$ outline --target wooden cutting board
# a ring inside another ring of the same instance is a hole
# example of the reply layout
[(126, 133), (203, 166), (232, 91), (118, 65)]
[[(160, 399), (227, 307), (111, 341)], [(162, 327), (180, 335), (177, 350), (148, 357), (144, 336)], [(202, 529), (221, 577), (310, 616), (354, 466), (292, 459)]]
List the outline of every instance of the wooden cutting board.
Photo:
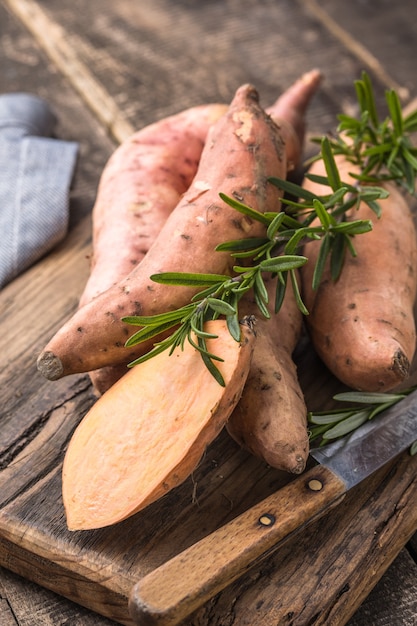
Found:
[[(91, 227), (89, 214), (99, 173), (114, 146), (102, 128), (115, 122), (98, 117), (108, 111), (100, 89), (92, 93), (86, 89), (85, 74), (77, 72), (78, 55), (84, 56), (84, 65), (102, 77), (114, 99), (129, 102), (129, 119), (136, 127), (198, 101), (229, 96), (234, 85), (253, 76), (265, 90), (265, 101), (276, 95), (277, 86), (288, 85), (291, 79), (306, 69), (304, 60), (311, 59), (325, 70), (327, 81), (314, 116), (315, 132), (334, 123), (334, 113), (362, 67), (362, 60), (352, 58), (338, 43), (338, 53), (343, 62), (344, 81), (340, 91), (340, 66), (328, 55), (331, 39), (306, 12), (297, 11), (297, 3), (270, 3), (276, 23), (252, 2), (251, 15), (225, 2), (226, 15), (213, 14), (220, 40), (214, 39), (211, 57), (200, 66), (195, 76), (194, 48), (184, 54), (184, 32), (193, 33), (196, 44), (205, 41), (209, 3), (195, 3), (204, 14), (186, 12), (183, 5), (193, 3), (156, 3), (160, 14), (176, 27), (161, 25), (151, 10), (142, 38), (130, 22), (131, 2), (84, 3), (83, 10), (92, 11), (87, 17), (71, 4), (48, 1), (48, 10), (65, 26), (68, 38), (47, 27), (34, 10), (36, 3), (6, 1), (0, 5), (0, 28), (4, 50), (3, 90), (29, 90), (47, 97), (59, 113), (58, 137), (79, 141), (82, 150), (71, 207), (71, 231), (64, 244), (0, 292), (0, 564), (11, 570), (122, 624), (131, 624), (127, 599), (137, 579), (279, 488), (290, 479), (239, 450), (225, 432), (211, 445), (196, 472), (180, 487), (146, 510), (108, 530), (68, 533), (65, 522), (61, 493), (61, 462), (71, 433), (95, 399), (87, 376), (73, 376), (53, 383), (46, 381), (36, 371), (35, 358), (53, 333), (74, 310), (88, 273)], [(195, 613), (188, 622), (191, 625), (345, 624), (417, 528), (417, 460), (406, 454), (353, 491), (335, 511), (302, 533)], [(329, 376), (305, 341), (296, 355), (310, 409), (327, 406), (340, 385)], [(26, 28), (33, 29), (38, 39), (53, 57), (51, 64), (5, 7), (26, 8)], [(144, 46), (148, 36), (152, 47), (161, 28), (161, 40), (172, 36), (172, 48), (155, 45), (153, 56), (143, 55), (143, 63), (136, 63), (136, 46)], [(279, 25), (281, 36), (260, 56), (257, 20), (275, 36)], [(89, 40), (85, 24), (94, 24), (95, 44), (105, 38), (102, 53)], [(82, 96), (79, 98), (58, 73), (73, 71), (72, 80)], [(236, 64), (235, 39), (244, 41), (242, 65)], [(223, 74), (217, 56), (217, 40), (226, 56)], [(84, 105), (96, 105), (91, 116)], [(319, 38), (320, 46), (315, 45), (313, 34)]]
[[(87, 375), (76, 375), (52, 383), (43, 379), (36, 370), (35, 359), (46, 338), (74, 308), (76, 295), (83, 284), (89, 240), (89, 220), (84, 219), (74, 228), (65, 244), (7, 287), (1, 294), (3, 368), (0, 375), (2, 395), (2, 431), (0, 457), (0, 564), (122, 624), (131, 624), (128, 609), (128, 600), (132, 587), (140, 577), (288, 482), (288, 476), (263, 464), (239, 449), (224, 431), (210, 447), (197, 470), (184, 484), (153, 505), (126, 521), (107, 529), (70, 533), (66, 527), (61, 495), (61, 465), (66, 446), (75, 427), (95, 399)], [(404, 454), (399, 460), (356, 489), (340, 507), (221, 594), (192, 618), (192, 624), (221, 624), (230, 610), (242, 612), (238, 624), (279, 623), (291, 614), (291, 624), (308, 624), (319, 615), (319, 624), (330, 611), (350, 616), (417, 528), (417, 511), (413, 503), (417, 490), (417, 459)], [(304, 339), (297, 355), (300, 375), (309, 403), (316, 408), (326, 405), (340, 384), (330, 377)], [(263, 610), (263, 622), (246, 621), (249, 617), (258, 619)]]

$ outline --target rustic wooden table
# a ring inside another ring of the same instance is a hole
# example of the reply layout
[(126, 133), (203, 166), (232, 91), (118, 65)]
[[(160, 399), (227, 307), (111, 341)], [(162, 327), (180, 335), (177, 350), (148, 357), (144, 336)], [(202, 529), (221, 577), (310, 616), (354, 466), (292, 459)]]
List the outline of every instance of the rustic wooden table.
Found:
[[(386, 87), (397, 87), (405, 105), (417, 104), (417, 33), (415, 0), (395, 4), (382, 0), (321, 0), (225, 0), (221, 1), (117, 0), (1, 0), (0, 7), (1, 93), (24, 91), (38, 94), (49, 102), (59, 118), (58, 137), (79, 142), (80, 154), (71, 197), (70, 233), (63, 244), (0, 292), (1, 338), (0, 549), (0, 623), (5, 626), (102, 626), (128, 622), (126, 592), (137, 577), (278, 488), (283, 476), (244, 454), (224, 435), (210, 448), (197, 475), (197, 505), (191, 501), (192, 484), (186, 483), (160, 505), (109, 532), (66, 534), (59, 487), (62, 452), (75, 425), (94, 400), (87, 376), (76, 376), (51, 384), (36, 373), (35, 358), (51, 334), (74, 310), (88, 273), (88, 258), (91, 242), (91, 210), (102, 168), (117, 144), (135, 130), (159, 118), (201, 102), (229, 101), (239, 84), (253, 82), (267, 105), (302, 73), (317, 66), (326, 78), (308, 113), (309, 134), (316, 135), (335, 128), (337, 113), (353, 111), (353, 82), (366, 69), (374, 81), (379, 105), (383, 107)], [(189, 619), (189, 626), (307, 624), (410, 626), (417, 623), (417, 506), (417, 461), (406, 454), (350, 494), (341, 506), (223, 592)], [(338, 387), (311, 352), (298, 358), (308, 400), (320, 404)]]

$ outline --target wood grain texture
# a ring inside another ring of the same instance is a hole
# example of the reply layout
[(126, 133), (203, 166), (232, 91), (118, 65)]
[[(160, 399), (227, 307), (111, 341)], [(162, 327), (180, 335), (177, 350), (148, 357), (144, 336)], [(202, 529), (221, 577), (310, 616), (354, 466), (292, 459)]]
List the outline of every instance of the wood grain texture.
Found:
[[(334, 127), (336, 112), (353, 112), (352, 84), (363, 68), (363, 60), (310, 11), (307, 2), (231, 0), (210, 2), (156, 0), (152, 3), (72, 0), (4, 0), (0, 5), (1, 91), (29, 90), (49, 100), (58, 114), (57, 136), (80, 142), (80, 157), (71, 197), (71, 229), (67, 240), (0, 293), (1, 338), (0, 531), (0, 563), (7, 568), (0, 591), (0, 621), (7, 626), (62, 626), (67, 623), (85, 626), (131, 623), (127, 603), (130, 590), (138, 579), (287, 483), (288, 477), (243, 453), (224, 432), (207, 451), (203, 462), (184, 485), (142, 513), (109, 530), (70, 534), (66, 529), (60, 493), (60, 473), (63, 454), (73, 429), (95, 400), (87, 377), (75, 376), (51, 384), (36, 373), (35, 360), (40, 348), (76, 307), (87, 276), (91, 236), (90, 214), (101, 169), (123, 133), (113, 132), (116, 118), (133, 129), (200, 102), (229, 100), (239, 83), (250, 81), (256, 85), (266, 106), (301, 73), (316, 65), (323, 70), (326, 79), (308, 114), (309, 132), (315, 135)], [(193, 616), (188, 626), (217, 625), (345, 624), (415, 531), (416, 461), (405, 456), (356, 490), (337, 509), (215, 597)], [(369, 29), (369, 18), (375, 19), (370, 3), (352, 2), (347, 9), (340, 1), (325, 3), (326, 11), (367, 48), (413, 97), (417, 96), (411, 50), (415, 50), (413, 21), (404, 22), (405, 9), (378, 11), (378, 29)], [(300, 374), (310, 408), (328, 407), (340, 384), (327, 374), (304, 338), (296, 355)], [(379, 74), (374, 76), (379, 106), (383, 104), (386, 85)], [(9, 572), (15, 572), (43, 586), (41, 590)], [(395, 45), (395, 54), (384, 44), (389, 38)], [(55, 592), (72, 600), (59, 603)], [(393, 23), (405, 37), (394, 37)], [(107, 121), (106, 102), (114, 117)]]
[(344, 482), (320, 465), (312, 468), (302, 476), (282, 487), (278, 491), (246, 511), (147, 575), (135, 585), (130, 597), (131, 612), (138, 624), (169, 626), (177, 624), (251, 568), (295, 535), (303, 532), (308, 524), (326, 514), (328, 510), (338, 505), (345, 494)]
[[(305, 531), (302, 538), (295, 538), (248, 576), (238, 581), (211, 601), (188, 622), (192, 626), (219, 626), (223, 624), (246, 626), (254, 624), (307, 626), (311, 624), (332, 625), (346, 624), (350, 618), (391, 563), (397, 550), (395, 544), (403, 545), (405, 535), (412, 534), (416, 513), (407, 508), (415, 497), (417, 485), (416, 480), (417, 458), (410, 464), (406, 454), (399, 461), (382, 470), (364, 484), (352, 490), (338, 507)], [(398, 527), (398, 510), (402, 510), (403, 520), (406, 516), (408, 529)]]

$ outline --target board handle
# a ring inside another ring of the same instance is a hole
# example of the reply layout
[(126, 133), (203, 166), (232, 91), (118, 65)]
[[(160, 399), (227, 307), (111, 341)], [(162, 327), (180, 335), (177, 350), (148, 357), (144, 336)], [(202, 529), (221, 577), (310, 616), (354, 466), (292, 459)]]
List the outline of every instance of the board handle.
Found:
[(133, 588), (129, 600), (129, 610), (134, 623), (143, 626), (175, 626), (247, 571), (280, 547), (283, 543), (338, 504), (346, 493), (345, 483), (323, 465), (318, 465), (215, 531), (177, 555), (139, 580)]

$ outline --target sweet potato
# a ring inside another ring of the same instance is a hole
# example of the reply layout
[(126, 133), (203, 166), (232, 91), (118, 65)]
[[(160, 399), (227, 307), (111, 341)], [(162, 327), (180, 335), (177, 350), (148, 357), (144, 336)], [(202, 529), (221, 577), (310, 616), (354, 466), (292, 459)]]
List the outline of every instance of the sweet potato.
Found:
[[(256, 456), (275, 468), (297, 474), (304, 470), (309, 451), (309, 442), (307, 428), (307, 411), (302, 390), (298, 381), (296, 365), (292, 359), (292, 355), (302, 331), (303, 316), (297, 305), (293, 290), (288, 285), (283, 303), (278, 313), (274, 314), (270, 304), (271, 318), (258, 317), (255, 329), (257, 337), (249, 373), (242, 395), (226, 426), (228, 432), (236, 442)], [(252, 298), (246, 298), (241, 304), (241, 312), (256, 314), (256, 308)], [(275, 281), (271, 280), (267, 284), (270, 303), (274, 302)]]
[(156, 272), (186, 272), (232, 274), (234, 261), (229, 252), (215, 252), (215, 246), (223, 241), (262, 235), (265, 230), (261, 223), (237, 212), (219, 197), (219, 191), (235, 198), (262, 212), (279, 208), (281, 192), (266, 181), (272, 175), (286, 177), (286, 157), (283, 143), (278, 127), (260, 106), (257, 91), (250, 85), (243, 85), (237, 92), (226, 114), (211, 127), (201, 158), (197, 174), (189, 188), (168, 218), (154, 243), (139, 265), (122, 281), (104, 292), (80, 309), (55, 335), (38, 358), (38, 368), (48, 379), (56, 379), (67, 374), (89, 371), (103, 366), (120, 364), (127, 358), (135, 358), (152, 348), (153, 340), (128, 349), (124, 343), (133, 330), (120, 320), (123, 316), (156, 314), (177, 308), (189, 302), (195, 291), (187, 287), (159, 285), (149, 278)]
[[(77, 312), (53, 337), (38, 358), (38, 370), (51, 381), (71, 373), (93, 370), (106, 365), (116, 365), (135, 358), (153, 346), (148, 342), (128, 351), (123, 345), (131, 332), (120, 320), (123, 316), (140, 314), (147, 315), (175, 308), (188, 301), (192, 293), (189, 289), (161, 287), (150, 280), (151, 274), (167, 271), (230, 273), (233, 261), (228, 254), (214, 253), (215, 246), (223, 240), (259, 234), (259, 226), (246, 217), (242, 217), (218, 198), (219, 191), (239, 199), (260, 211), (277, 209), (280, 193), (265, 181), (270, 176), (286, 177), (287, 161), (281, 132), (260, 107), (256, 90), (250, 86), (243, 86), (238, 91), (228, 111), (212, 128), (210, 138), (204, 149), (198, 172), (191, 186), (170, 216), (144, 260), (119, 284), (109, 289)], [(296, 98), (306, 94), (301, 111), (317, 86), (320, 74), (313, 72), (310, 77), (298, 82), (292, 102), (295, 107)], [(283, 115), (284, 109), (277, 107)]]
[(129, 274), (145, 255), (171, 212), (189, 186), (196, 172), (209, 127), (228, 110), (225, 104), (209, 104), (194, 107), (156, 122), (135, 133), (119, 146), (112, 155), (102, 173), (92, 214), (93, 224), (93, 252), (90, 275), (80, 300), (82, 306)]
[(300, 165), (302, 157), (306, 126), (306, 115), (308, 107), (320, 84), (322, 76), (320, 70), (314, 69), (305, 73), (297, 80), (285, 91), (280, 96), (273, 105), (266, 109), (268, 113), (280, 128), (280, 132), (285, 144), (287, 168), (288, 173)]
[[(318, 242), (306, 243), (305, 255), (310, 259), (301, 270), (303, 299), (309, 311), (306, 322), (315, 350), (333, 374), (349, 387), (359, 390), (385, 392), (397, 386), (407, 378), (416, 345), (416, 332), (413, 311), (417, 285), (416, 275), (417, 259), (416, 233), (410, 209), (404, 197), (393, 184), (384, 183), (390, 197), (379, 201), (383, 215), (379, 218), (363, 203), (357, 211), (351, 210), (347, 219), (370, 219), (373, 223), (373, 231), (355, 237), (353, 242), (357, 253), (356, 257), (347, 254), (340, 278), (335, 282), (331, 279), (328, 267), (316, 292), (311, 289), (312, 276), (318, 252)], [(354, 182), (349, 176), (352, 167), (339, 155), (336, 159), (343, 182)], [(326, 187), (306, 180), (304, 184), (306, 188), (320, 195), (330, 192)], [(316, 174), (325, 175), (323, 161), (317, 161), (310, 171)]]
[(63, 466), (63, 496), (68, 528), (72, 530), (91, 529), (115, 524), (142, 509), (184, 481), (197, 466), (206, 448), (222, 429), (239, 398), (248, 373), (255, 339), (250, 323), (241, 323), (241, 343), (232, 338), (223, 319), (206, 323), (205, 330), (216, 334), (218, 338), (206, 340), (208, 349), (225, 360), (216, 364), (224, 377), (225, 387), (220, 386), (206, 367), (199, 353), (187, 342), (170, 356), (165, 352), (133, 368), (110, 389), (99, 398), (75, 430), (66, 453)]
[[(111, 156), (102, 173), (92, 214), (93, 226), (93, 252), (90, 275), (80, 299), (80, 307), (127, 276), (142, 259), (156, 238), (167, 218), (191, 183), (196, 172), (209, 127), (228, 109), (226, 104), (208, 104), (190, 108), (152, 124), (136, 132), (119, 146)], [(90, 377), (96, 390), (101, 394), (127, 371), (126, 364), (92, 371)]]
[[(80, 306), (127, 276), (147, 252), (181, 195), (188, 188), (197, 169), (209, 126), (228, 109), (226, 105), (210, 104), (192, 108), (153, 124), (136, 133), (120, 146), (112, 156), (103, 172), (93, 213), (93, 258), (91, 275), (80, 301)], [(287, 171), (296, 168), (300, 163), (305, 132), (305, 118), (307, 107), (321, 80), (321, 74), (317, 69), (305, 74), (286, 90), (267, 111), (279, 127), (284, 140), (287, 160)], [(100, 394), (104, 392), (126, 372), (129, 358), (122, 365), (102, 367), (89, 373), (95, 390)]]

